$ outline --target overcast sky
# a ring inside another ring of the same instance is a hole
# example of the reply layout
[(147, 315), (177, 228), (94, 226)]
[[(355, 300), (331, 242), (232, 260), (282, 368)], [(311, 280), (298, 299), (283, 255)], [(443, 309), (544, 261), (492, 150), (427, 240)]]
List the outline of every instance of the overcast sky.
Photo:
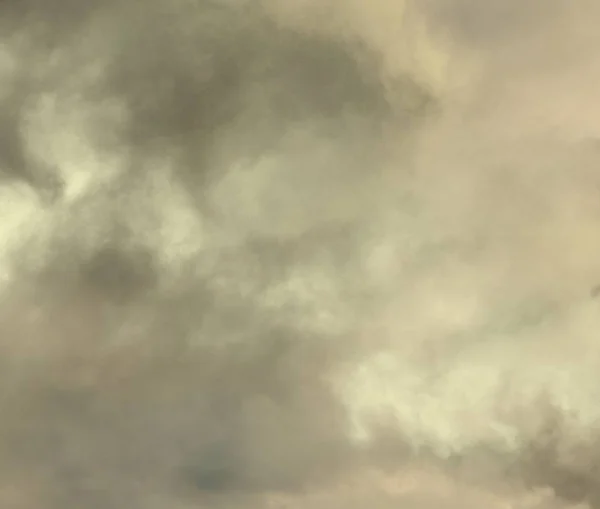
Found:
[(597, 482), (597, 396), (600, 259), (600, 107), (596, 85), (600, 80), (600, 8), (586, 0), (426, 0), (422, 2), (282, 0), (246, 1), (3, 0), (0, 11), (0, 506), (10, 508), (349, 507), (507, 507), (550, 507), (581, 503), (600, 504)]

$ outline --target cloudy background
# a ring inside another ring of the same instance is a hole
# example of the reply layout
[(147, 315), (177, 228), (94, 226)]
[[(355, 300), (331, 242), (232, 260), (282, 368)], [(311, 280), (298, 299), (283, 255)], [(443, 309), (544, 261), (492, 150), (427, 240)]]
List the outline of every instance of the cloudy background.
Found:
[(559, 507), (572, 504), (599, 506), (598, 388), (600, 305), (600, 104), (596, 96), (600, 73), (599, 9), (591, 1), (427, 0), (422, 2), (242, 0), (93, 0), (4, 0), (0, 5), (0, 505), (9, 509), (31, 508), (352, 507)]

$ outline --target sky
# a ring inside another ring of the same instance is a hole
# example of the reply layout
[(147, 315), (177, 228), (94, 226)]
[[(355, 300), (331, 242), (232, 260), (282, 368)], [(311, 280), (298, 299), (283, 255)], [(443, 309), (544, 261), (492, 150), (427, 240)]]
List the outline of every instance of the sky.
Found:
[(93, 508), (382, 507), (598, 507), (600, 500), (596, 479), (599, 461), (597, 397), (600, 249), (600, 109), (595, 84), (600, 77), (599, 8), (590, 0), (478, 0), (427, 0), (390, 3), (383, 0), (150, 0), (142, 5), (132, 0), (4, 0), (0, 5), (0, 497), (4, 508)]

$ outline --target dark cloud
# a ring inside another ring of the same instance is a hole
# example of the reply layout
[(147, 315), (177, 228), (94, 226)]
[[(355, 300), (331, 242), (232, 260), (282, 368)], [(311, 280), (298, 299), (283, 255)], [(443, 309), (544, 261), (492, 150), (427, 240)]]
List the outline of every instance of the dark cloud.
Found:
[[(8, 507), (264, 507), (269, 496), (313, 507), (334, 507), (356, 488), (336, 486), (358, 469), (439, 468), (447, 481), (492, 493), (499, 480), (507, 491), (551, 486), (560, 501), (597, 503), (593, 391), (596, 313), (591, 295), (599, 283), (596, 190), (594, 88), (581, 83), (580, 72), (595, 73), (591, 51), (593, 10), (584, 3), (493, 3), (443, 0), (392, 8), (388, 2), (306, 3), (297, 9), (272, 2), (181, 1), (32, 1), (0, 2), (0, 173), (0, 227), (3, 240), (0, 321), (0, 505)], [(356, 496), (386, 506), (404, 494)]]

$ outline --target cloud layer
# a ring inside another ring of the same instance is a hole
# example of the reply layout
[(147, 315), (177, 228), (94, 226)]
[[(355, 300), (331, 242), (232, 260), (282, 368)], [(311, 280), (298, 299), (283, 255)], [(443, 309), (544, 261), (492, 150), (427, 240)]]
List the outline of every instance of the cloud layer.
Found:
[[(133, 507), (244, 506), (293, 503), (333, 507), (353, 490), (334, 484), (368, 468), (413, 468), (400, 482), (377, 473), (378, 492), (359, 495), (385, 508), (388, 495), (423, 508), (428, 501), (399, 488), (412, 475), (440, 486), (476, 484), (457, 499), (551, 488), (547, 499), (525, 499), (524, 506), (560, 501), (597, 503), (596, 395), (598, 302), (598, 134), (594, 80), (600, 68), (595, 50), (597, 9), (586, 2), (472, 2), (468, 0), (430, 0), (419, 4), (379, 2), (229, 2), (223, 1), (79, 2), (31, 0), (0, 5), (0, 120), (1, 350), (0, 499), (6, 507)], [(289, 502), (302, 489), (306, 497)]]

